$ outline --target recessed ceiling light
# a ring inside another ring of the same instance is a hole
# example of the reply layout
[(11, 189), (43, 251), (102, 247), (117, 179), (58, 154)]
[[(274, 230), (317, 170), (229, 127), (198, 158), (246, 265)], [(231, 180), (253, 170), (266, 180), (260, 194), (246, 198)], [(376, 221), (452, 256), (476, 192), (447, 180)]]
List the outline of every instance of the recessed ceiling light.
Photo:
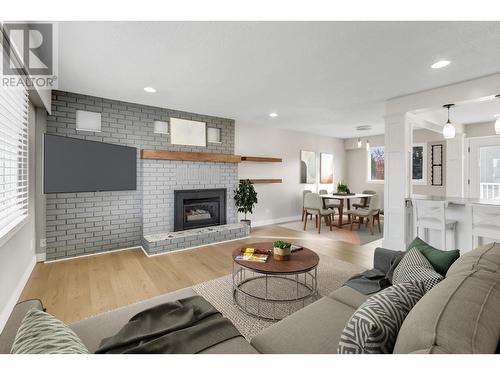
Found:
[(274, 112), (273, 112), (269, 114), (269, 116), (275, 118), (273, 117), (278, 117), (278, 114)]
[(358, 131), (368, 131), (372, 129), (372, 126), (370, 125), (360, 125), (355, 127), (355, 129)]
[(156, 91), (156, 89), (152, 87), (148, 87), (150, 86), (144, 88), (144, 90), (145, 92), (150, 93), (155, 93)]
[(448, 66), (451, 62), (447, 60), (440, 60), (431, 65), (431, 68), (436, 69), (442, 68)]

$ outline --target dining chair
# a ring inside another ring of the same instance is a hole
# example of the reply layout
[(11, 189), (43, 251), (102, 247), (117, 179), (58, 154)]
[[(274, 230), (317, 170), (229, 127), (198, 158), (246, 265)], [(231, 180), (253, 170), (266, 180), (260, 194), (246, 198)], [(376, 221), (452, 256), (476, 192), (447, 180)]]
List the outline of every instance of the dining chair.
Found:
[(306, 193), (304, 201), (304, 213), (305, 217), (304, 224), (304, 230), (306, 230), (307, 220), (308, 215), (311, 215), (312, 220), (312, 214), (316, 215), (315, 216), (317, 229), (319, 234), (321, 230), (321, 220), (324, 216), (326, 222), (330, 227), (330, 231), (332, 228), (334, 217), (334, 210), (329, 208), (324, 208), (322, 199), (319, 194), (315, 193)]
[[(324, 203), (325, 208), (337, 209), (338, 211), (340, 207), (340, 204), (338, 203), (334, 203), (335, 201), (331, 199), (326, 199), (325, 198)], [(320, 189), (319, 192), (320, 195), (324, 195), (328, 194), (328, 191), (325, 189)]]
[(366, 224), (369, 228), (372, 235), (373, 235), (373, 227), (375, 223), (375, 220), (377, 220), (378, 224), (379, 233), (381, 233), (380, 214), (379, 195), (376, 194), (371, 197), (368, 207), (362, 208), (357, 208), (348, 210), (345, 212), (351, 216), (350, 225), (350, 229), (352, 232), (353, 224), (358, 222), (358, 230), (362, 223), (365, 218), (367, 220)]
[[(359, 203), (354, 203), (352, 206), (355, 208), (367, 208), (369, 205), (370, 201), (370, 197), (364, 197), (366, 198), (361, 198)], [(370, 190), (364, 190), (363, 189), (362, 194), (369, 194), (376, 195), (377, 193), (376, 191)]]
[[(311, 193), (313, 191), (309, 190), (304, 190), (303, 193), (303, 202), (302, 217), (301, 221), (304, 221), (305, 213), (306, 211), (304, 209), (305, 196), (307, 193)], [(312, 220), (312, 216), (311, 214), (311, 218)]]

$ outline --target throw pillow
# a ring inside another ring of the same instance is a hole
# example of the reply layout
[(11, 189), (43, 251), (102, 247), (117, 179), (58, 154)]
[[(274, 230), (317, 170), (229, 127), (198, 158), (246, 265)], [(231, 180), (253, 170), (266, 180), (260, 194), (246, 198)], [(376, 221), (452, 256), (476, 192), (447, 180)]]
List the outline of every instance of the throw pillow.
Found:
[(436, 271), (445, 277), (447, 271), (452, 264), (459, 258), (460, 254), (460, 250), (455, 250), (445, 251), (437, 249), (433, 247), (418, 237), (417, 237), (408, 245), (407, 249), (416, 248), (424, 255), (431, 264)]
[(392, 283), (395, 284), (412, 281), (421, 281), (425, 284), (426, 291), (428, 291), (442, 280), (443, 276), (436, 272), (429, 261), (426, 258), (417, 248), (413, 248), (408, 250), (395, 269), (393, 274)]
[(16, 335), (11, 351), (12, 354), (89, 354), (88, 350), (75, 333), (66, 325), (58, 319), (47, 313), (37, 309), (31, 308), (23, 319)]
[(387, 354), (392, 353), (401, 325), (409, 312), (425, 293), (425, 288), (421, 282), (408, 282), (392, 286), (368, 298), (354, 313), (344, 327), (337, 350), (337, 354)]

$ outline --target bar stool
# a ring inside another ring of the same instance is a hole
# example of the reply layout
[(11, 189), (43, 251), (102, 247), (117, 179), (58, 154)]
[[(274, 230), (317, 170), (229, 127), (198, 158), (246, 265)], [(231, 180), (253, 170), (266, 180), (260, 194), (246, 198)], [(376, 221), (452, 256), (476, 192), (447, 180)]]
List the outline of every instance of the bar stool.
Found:
[(495, 240), (500, 240), (500, 213), (499, 206), (489, 206), (472, 204), (471, 207), (472, 211), (471, 215), (472, 219), (472, 237), (473, 249), (481, 245), (484, 238)]
[(447, 202), (442, 201), (415, 200), (415, 223), (417, 232), (417, 236), (421, 237), (424, 241), (429, 242), (428, 234), (429, 230), (436, 230), (440, 232), (441, 241), (443, 250), (447, 250), (447, 232), (448, 230), (452, 231), (453, 247), (454, 248), (456, 243), (455, 236), (455, 230), (457, 221), (446, 219), (446, 212)]

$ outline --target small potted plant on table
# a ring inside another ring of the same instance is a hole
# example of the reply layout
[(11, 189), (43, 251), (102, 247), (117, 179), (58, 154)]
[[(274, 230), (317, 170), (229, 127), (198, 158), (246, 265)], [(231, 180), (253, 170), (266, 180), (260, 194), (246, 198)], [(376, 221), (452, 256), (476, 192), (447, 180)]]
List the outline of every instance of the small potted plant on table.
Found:
[(257, 202), (257, 194), (251, 181), (247, 179), (248, 180), (241, 181), (239, 185), (237, 190), (234, 191), (235, 195), (234, 196), (235, 204), (239, 212), (245, 213), (244, 219), (240, 221), (251, 227), (251, 220), (247, 220), (247, 213), (252, 213), (254, 207)]
[(291, 244), (282, 240), (278, 240), (273, 243), (273, 255), (274, 259), (282, 261), (287, 260), (289, 260), (291, 255)]
[(337, 186), (337, 194), (342, 195), (350, 195), (350, 190), (348, 186), (344, 181), (340, 181)]

